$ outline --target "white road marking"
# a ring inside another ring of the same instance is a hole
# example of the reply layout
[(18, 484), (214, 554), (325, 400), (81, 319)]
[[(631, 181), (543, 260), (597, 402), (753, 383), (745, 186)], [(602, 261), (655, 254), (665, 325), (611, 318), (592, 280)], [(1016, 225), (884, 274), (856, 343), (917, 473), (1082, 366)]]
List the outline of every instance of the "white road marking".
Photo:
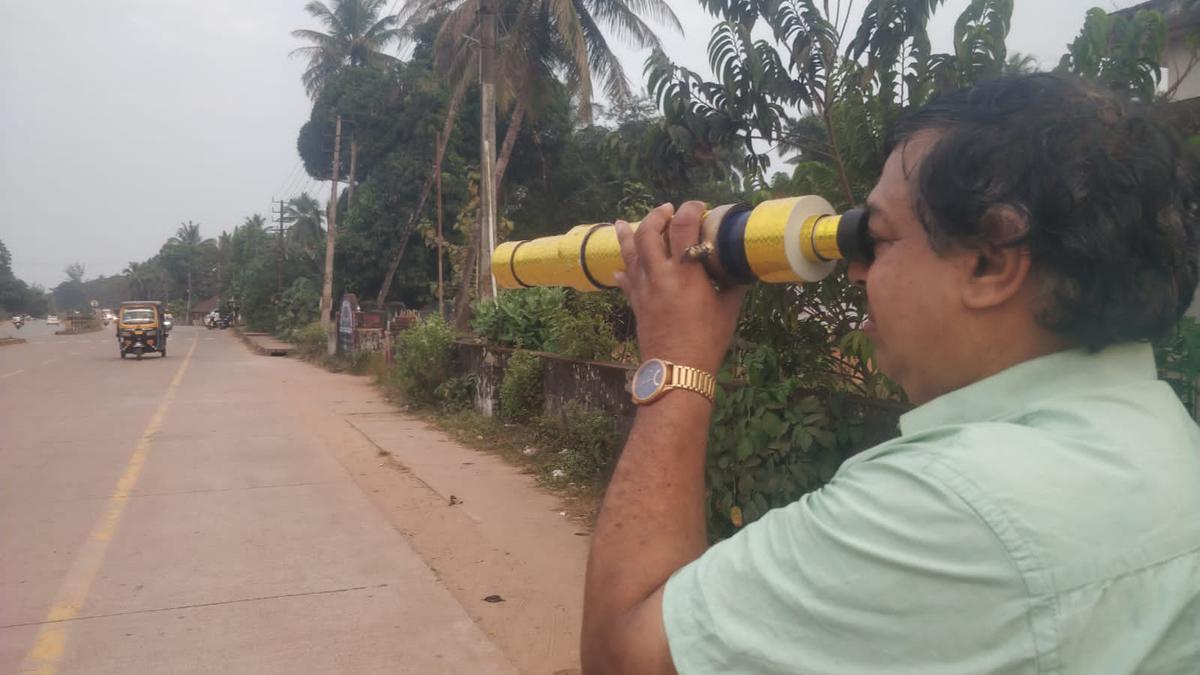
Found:
[(42, 362), (41, 365), (45, 366), (53, 363), (58, 361), (59, 359), (55, 358), (54, 359), (50, 359)]
[(20, 369), (1, 376), (0, 375), (0, 379), (4, 379), (18, 374), (26, 371), (22, 370), (24, 369)]

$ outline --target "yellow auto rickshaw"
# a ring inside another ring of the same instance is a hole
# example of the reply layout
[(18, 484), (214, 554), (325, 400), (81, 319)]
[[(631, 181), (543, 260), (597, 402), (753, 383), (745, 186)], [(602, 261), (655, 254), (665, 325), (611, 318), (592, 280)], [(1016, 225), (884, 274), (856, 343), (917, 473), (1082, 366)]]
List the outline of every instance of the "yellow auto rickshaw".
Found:
[(145, 352), (157, 352), (166, 357), (167, 337), (168, 330), (163, 326), (163, 311), (160, 301), (131, 301), (121, 303), (117, 315), (117, 338), (121, 359), (132, 353), (139, 360)]

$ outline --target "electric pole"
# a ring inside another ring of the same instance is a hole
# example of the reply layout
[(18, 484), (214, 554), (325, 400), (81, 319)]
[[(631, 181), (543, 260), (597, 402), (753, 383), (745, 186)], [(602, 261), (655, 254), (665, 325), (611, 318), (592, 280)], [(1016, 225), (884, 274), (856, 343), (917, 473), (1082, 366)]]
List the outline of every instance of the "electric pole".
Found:
[(331, 195), (328, 207), (326, 252), (323, 287), (321, 303), (321, 325), (326, 330), (328, 353), (332, 355), (336, 351), (336, 336), (331, 319), (332, 301), (332, 284), (336, 231), (336, 219), (338, 192), (338, 177), (342, 120), (340, 114), (336, 116), (335, 131), (335, 141), (333, 153), (332, 170)]
[[(436, 200), (437, 228), (437, 244), (438, 258), (437, 263), (438, 285), (438, 299), (439, 315), (443, 320), (446, 318), (444, 308), (444, 282), (443, 259), (443, 211), (441, 169), (441, 155), (438, 153), (435, 164)], [(437, 135), (437, 148), (441, 147), (442, 140), (440, 131)]]
[(277, 296), (282, 299), (283, 285), (283, 268), (285, 256), (285, 243), (284, 239), (285, 229), (284, 219), (286, 206), (284, 200), (278, 200), (273, 206), (272, 211), (277, 220), (278, 227), (279, 253), (277, 264)]
[(496, 228), (496, 198), (494, 176), (496, 158), (495, 135), (496, 130), (495, 115), (496, 0), (481, 0), (478, 12), (480, 31), (481, 134), (480, 207), (480, 244), (481, 254), (479, 258), (480, 276), (487, 280), (485, 292), (493, 298), (497, 295), (494, 280), (490, 273), (491, 256), (495, 246)]

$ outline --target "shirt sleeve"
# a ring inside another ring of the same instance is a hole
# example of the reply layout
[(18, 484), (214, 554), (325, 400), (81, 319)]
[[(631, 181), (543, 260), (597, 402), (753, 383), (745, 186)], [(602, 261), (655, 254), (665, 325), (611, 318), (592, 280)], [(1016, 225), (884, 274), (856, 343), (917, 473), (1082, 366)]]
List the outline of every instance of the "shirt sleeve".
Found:
[(921, 457), (879, 456), (844, 467), (827, 486), (786, 507), (773, 510), (735, 536), (712, 547), (702, 557), (676, 572), (666, 584), (663, 613), (671, 654), (679, 673), (784, 673), (825, 674), (1034, 672), (1036, 650), (1028, 625), (1029, 595), (1006, 548), (971, 506), (939, 480), (928, 453)]

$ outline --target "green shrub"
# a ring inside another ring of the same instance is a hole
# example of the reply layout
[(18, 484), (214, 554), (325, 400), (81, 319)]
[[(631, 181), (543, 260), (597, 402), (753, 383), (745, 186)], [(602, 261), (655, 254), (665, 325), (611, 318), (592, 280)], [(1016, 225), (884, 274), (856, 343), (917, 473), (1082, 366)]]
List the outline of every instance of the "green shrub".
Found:
[(598, 482), (607, 478), (613, 465), (619, 440), (611, 417), (571, 403), (564, 415), (546, 414), (537, 419), (536, 430), (538, 441), (549, 452), (556, 452), (559, 459), (555, 467), (562, 471), (560, 480), (582, 482)]
[(339, 354), (335, 356), (334, 369), (340, 372), (346, 372), (356, 375), (362, 375), (370, 373), (376, 365), (382, 361), (382, 355), (376, 352), (358, 350), (352, 352)]
[(1154, 347), (1160, 378), (1172, 386), (1181, 401), (1192, 415), (1196, 416), (1200, 391), (1197, 386), (1200, 381), (1200, 324), (1193, 318), (1184, 316), (1168, 335), (1155, 342)]
[(300, 328), (318, 319), (320, 315), (320, 292), (315, 282), (306, 277), (299, 277), (285, 290), (276, 309), (275, 330), (282, 332), (289, 331)]
[(476, 393), (477, 379), (474, 374), (451, 377), (436, 388), (434, 394), (443, 412), (450, 413), (462, 412), (471, 408)]
[(861, 419), (844, 405), (841, 394), (830, 393), (826, 400), (798, 390), (798, 379), (779, 377), (778, 357), (768, 349), (753, 350), (746, 362), (747, 385), (730, 392), (718, 387), (713, 419), (709, 434), (706, 472), (709, 498), (706, 506), (709, 536), (717, 540), (730, 536), (742, 526), (762, 516), (768, 509), (787, 505), (828, 481), (843, 461), (861, 446), (865, 435)]
[(611, 326), (605, 317), (593, 314), (565, 315), (556, 322), (554, 333), (554, 341), (559, 353), (573, 358), (589, 360), (610, 360), (617, 345), (617, 340), (613, 335)]
[(541, 411), (543, 400), (543, 365), (541, 360), (536, 354), (525, 351), (518, 351), (511, 354), (506, 363), (500, 387), (500, 413), (503, 419), (511, 421), (529, 420), (537, 417)]
[(315, 321), (300, 328), (293, 330), (288, 337), (290, 342), (296, 346), (301, 357), (310, 360), (325, 354), (327, 347), (327, 335), (319, 321)]
[(505, 291), (494, 300), (488, 299), (477, 302), (473, 309), (472, 327), (476, 333), (490, 343), (517, 348), (539, 351), (553, 351), (554, 328), (565, 312), (566, 291), (561, 288), (538, 287), (534, 288)]
[(432, 403), (437, 401), (436, 390), (453, 377), (453, 371), (455, 355), (454, 346), (455, 335), (453, 330), (440, 316), (432, 315), (411, 328), (400, 333), (396, 339), (394, 377), (402, 393), (415, 402)]

